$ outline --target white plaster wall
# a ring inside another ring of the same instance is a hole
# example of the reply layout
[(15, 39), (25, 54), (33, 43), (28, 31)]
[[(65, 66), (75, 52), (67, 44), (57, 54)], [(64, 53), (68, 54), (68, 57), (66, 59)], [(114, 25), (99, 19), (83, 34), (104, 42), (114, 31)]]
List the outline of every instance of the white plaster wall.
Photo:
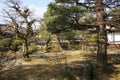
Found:
[(113, 44), (120, 44), (120, 32), (115, 32), (117, 33), (108, 33), (107, 37), (108, 35), (108, 43)]

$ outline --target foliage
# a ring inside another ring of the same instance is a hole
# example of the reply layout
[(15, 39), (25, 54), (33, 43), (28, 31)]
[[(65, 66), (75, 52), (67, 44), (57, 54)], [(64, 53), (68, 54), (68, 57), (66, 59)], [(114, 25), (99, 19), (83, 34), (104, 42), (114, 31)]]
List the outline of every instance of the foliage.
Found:
[(12, 43), (11, 46), (10, 46), (13, 51), (18, 51), (19, 50), (21, 45), (22, 45), (23, 41), (19, 39), (15, 39), (10, 43)]
[(120, 9), (115, 9), (117, 10), (112, 10), (110, 14), (111, 18), (112, 17), (111, 21), (108, 21), (108, 25), (112, 26), (111, 25), (115, 27), (116, 27), (117, 30), (120, 30)]
[(13, 46), (20, 45), (21, 45), (23, 41), (19, 39), (15, 39), (12, 43)]
[(31, 54), (35, 53), (39, 50), (36, 44), (37, 43), (30, 43), (29, 50), (28, 49), (29, 54)]
[(1, 40), (0, 41), (0, 46), (4, 48), (8, 48), (13, 51), (18, 51), (20, 47), (21, 44), (22, 46), (22, 40), (17, 39), (5, 38)]
[(46, 40), (50, 38), (51, 37), (51, 33), (47, 31), (47, 27), (43, 24), (42, 24), (39, 30), (39, 35), (40, 35), (39, 39), (44, 40)]
[(96, 24), (97, 24), (96, 21), (96, 19), (95, 19), (93, 14), (88, 13), (88, 14), (85, 15), (85, 20), (84, 18), (85, 24), (93, 24), (91, 25)]
[(69, 41), (74, 40), (76, 35), (75, 36), (75, 32), (71, 31), (69, 32), (64, 32), (60, 34), (62, 35), (59, 35), (63, 38), (61, 39), (68, 40)]
[(60, 5), (56, 3), (51, 3), (48, 5), (48, 9), (47, 11), (44, 15), (44, 21), (47, 27), (47, 30), (53, 33), (57, 33), (62, 31), (69, 30), (69, 31), (76, 26), (77, 27), (79, 23), (83, 23), (82, 24), (85, 22), (81, 22), (79, 18), (81, 16), (85, 15), (84, 13), (85, 11), (86, 13), (85, 8), (77, 6), (68, 6), (70, 5), (64, 6), (66, 5)]
[(1, 40), (0, 41), (0, 46), (3, 47), (10, 47), (11, 43), (12, 40), (9, 38), (5, 38)]
[(93, 42), (97, 42), (98, 39), (97, 34), (93, 34), (92, 36), (92, 40)]

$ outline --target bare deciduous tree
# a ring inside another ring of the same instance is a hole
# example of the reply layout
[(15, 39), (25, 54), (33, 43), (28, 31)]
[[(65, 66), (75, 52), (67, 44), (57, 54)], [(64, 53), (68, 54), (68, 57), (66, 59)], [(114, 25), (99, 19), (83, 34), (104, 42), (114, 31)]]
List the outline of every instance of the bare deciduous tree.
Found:
[(28, 40), (34, 35), (33, 31), (33, 27), (32, 27), (36, 20), (37, 19), (32, 18), (32, 11), (30, 11), (30, 9), (26, 7), (21, 6), (21, 1), (19, 0), (15, 1), (17, 0), (6, 0), (5, 3), (6, 6), (7, 4), (7, 8), (3, 9), (3, 14), (0, 16), (4, 18), (4, 21), (2, 21), (6, 24), (7, 24), (8, 27), (11, 28), (11, 32), (14, 32), (16, 36), (14, 37), (22, 39), (23, 41), (23, 57), (25, 58), (29, 58), (28, 47)]

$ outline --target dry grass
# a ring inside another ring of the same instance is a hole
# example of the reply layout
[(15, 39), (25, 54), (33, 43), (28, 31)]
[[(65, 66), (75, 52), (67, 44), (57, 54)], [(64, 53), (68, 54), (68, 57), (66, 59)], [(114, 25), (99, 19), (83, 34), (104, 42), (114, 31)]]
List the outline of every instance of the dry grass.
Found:
[[(12, 69), (5, 70), (1, 73), (3, 74), (2, 77), (4, 78), (3, 80), (52, 80), (52, 78), (56, 78), (58, 80), (63, 80), (62, 76), (61, 75), (61, 71), (64, 72), (64, 69), (66, 65), (66, 62), (68, 66), (75, 67), (74, 71), (72, 72), (72, 76), (73, 74), (75, 78), (70, 80), (86, 80), (83, 78), (79, 78), (80, 76), (78, 75), (81, 69), (82, 70), (86, 65), (87, 64), (92, 63), (96, 63), (96, 54), (94, 53), (89, 53), (85, 51), (83, 52), (78, 50), (76, 51), (65, 51), (58, 53), (60, 52), (54, 53), (40, 53), (31, 55), (31, 57), (32, 61), (28, 62), (23, 61), (22, 59), (18, 59), (16, 65), (17, 66)], [(109, 54), (108, 55), (109, 62), (112, 66), (112, 70), (114, 66), (114, 70), (113, 72), (109, 72), (105, 74), (101, 73), (100, 74), (100, 79), (96, 79), (99, 80), (120, 80), (120, 56), (119, 56), (115, 54), (111, 53)], [(80, 70), (81, 65), (82, 67)], [(1, 78), (0, 80), (2, 80), (3, 79)], [(82, 76), (84, 76), (83, 74)]]

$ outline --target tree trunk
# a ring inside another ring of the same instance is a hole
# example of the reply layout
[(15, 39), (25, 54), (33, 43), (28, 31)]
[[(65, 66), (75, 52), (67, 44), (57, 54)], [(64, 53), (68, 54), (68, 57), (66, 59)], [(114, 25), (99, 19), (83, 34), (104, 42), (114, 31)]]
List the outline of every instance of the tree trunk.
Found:
[(51, 38), (49, 37), (45, 44), (46, 46), (46, 52), (50, 52), (49, 46), (50, 48), (49, 44), (51, 40)]
[(104, 0), (96, 0), (96, 4), (95, 2), (96, 7), (97, 21), (99, 26), (98, 31), (98, 45), (97, 58), (97, 65), (100, 66), (106, 66), (108, 64), (107, 59), (107, 35), (106, 28), (106, 24), (104, 24), (105, 20), (105, 16), (104, 18), (105, 13), (104, 10), (104, 6), (102, 5), (102, 1)]
[(23, 44), (23, 57), (25, 58), (29, 58), (28, 46), (27, 41), (28, 40), (24, 40), (25, 42)]
[(62, 49), (62, 44), (60, 40), (60, 39), (59, 35), (57, 38), (60, 48), (61, 51)]

